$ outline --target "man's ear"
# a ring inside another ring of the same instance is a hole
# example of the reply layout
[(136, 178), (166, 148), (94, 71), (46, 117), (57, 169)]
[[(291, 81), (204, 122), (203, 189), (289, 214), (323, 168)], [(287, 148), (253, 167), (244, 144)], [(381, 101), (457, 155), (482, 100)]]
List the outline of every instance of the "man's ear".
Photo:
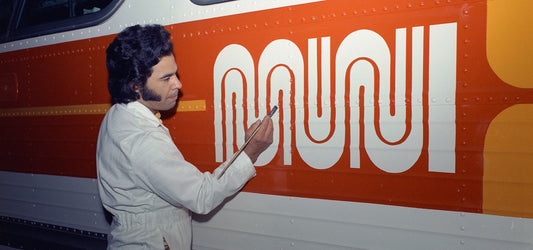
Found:
[(141, 88), (142, 88), (140, 84), (138, 83), (131, 82), (127, 85), (129, 85), (130, 89), (136, 93), (136, 99), (140, 99), (141, 97)]

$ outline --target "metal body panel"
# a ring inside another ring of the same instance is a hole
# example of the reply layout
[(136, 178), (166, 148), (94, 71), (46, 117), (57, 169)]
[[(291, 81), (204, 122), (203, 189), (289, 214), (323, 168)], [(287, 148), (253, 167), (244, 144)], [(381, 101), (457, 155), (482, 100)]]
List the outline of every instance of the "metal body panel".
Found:
[[(207, 215), (194, 215), (193, 220), (193, 249), (251, 249), (270, 249), (274, 248), (289, 249), (432, 249), (436, 246), (457, 249), (530, 249), (533, 243), (533, 221), (510, 217), (486, 215), (474, 213), (443, 211), (364, 203), (270, 195), (242, 192), (228, 201), (214, 212)], [(6, 216), (98, 233), (108, 233), (108, 223), (97, 196), (97, 189), (95, 179), (6, 172), (2, 172), (0, 181), (2, 205), (0, 209), (1, 216)]]
[(97, 185), (95, 179), (49, 175), (19, 173), (2, 171), (0, 175), (0, 196), (2, 200), (0, 207), (0, 214), (7, 217), (18, 218), (29, 221), (38, 222), (96, 232), (103, 233), (108, 233), (109, 223), (106, 219), (106, 216), (98, 195)]
[[(109, 107), (110, 98), (106, 88), (105, 49), (117, 32), (133, 24), (162, 23), (172, 34), (183, 94), (175, 115), (164, 116), (164, 122), (186, 159), (203, 171), (211, 171), (235, 151), (244, 140), (243, 130), (275, 104), (281, 108), (275, 118), (275, 142), (258, 160), (257, 176), (234, 198), (213, 214), (196, 218), (194, 244), (197, 249), (227, 248), (296, 248), (300, 249), (347, 248), (405, 248), (528, 249), (532, 248), (533, 188), (533, 131), (533, 81), (528, 70), (532, 64), (531, 34), (528, 30), (530, 0), (519, 0), (509, 4), (503, 0), (372, 1), (340, 0), (316, 1), (262, 1), (240, 0), (200, 6), (188, 1), (125, 1), (110, 19), (96, 26), (0, 44), (0, 216), (4, 216), (103, 233), (107, 233), (108, 227), (96, 190), (95, 145), (100, 122)], [(498, 42), (502, 36), (511, 37), (503, 44)]]
[(211, 217), (196, 216), (194, 226), (195, 249), (249, 249), (252, 244), (254, 249), (425, 249), (531, 249), (533, 224), (531, 220), (473, 213), (432, 210), (362, 203), (255, 194), (246, 192), (240, 194), (230, 201), (217, 213)]

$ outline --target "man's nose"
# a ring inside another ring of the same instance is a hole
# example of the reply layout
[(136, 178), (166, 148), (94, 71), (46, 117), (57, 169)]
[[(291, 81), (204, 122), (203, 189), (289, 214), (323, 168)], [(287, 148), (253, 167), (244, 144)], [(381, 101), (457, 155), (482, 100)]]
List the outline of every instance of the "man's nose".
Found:
[(174, 76), (173, 83), (176, 88), (180, 89), (182, 88), (182, 84), (178, 77), (176, 76)]

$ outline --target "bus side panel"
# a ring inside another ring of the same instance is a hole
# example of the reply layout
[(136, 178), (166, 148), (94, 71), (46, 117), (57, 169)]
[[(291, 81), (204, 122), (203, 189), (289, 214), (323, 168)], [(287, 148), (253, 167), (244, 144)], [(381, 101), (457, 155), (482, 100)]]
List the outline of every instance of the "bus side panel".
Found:
[(7, 218), (15, 218), (27, 221), (37, 228), (39, 223), (50, 224), (58, 227), (62, 227), (102, 233), (108, 233), (109, 229), (109, 225), (103, 208), (98, 195), (96, 179), (57, 176), (53, 175), (31, 174), (0, 171), (0, 198), (2, 201), (0, 207), (0, 212), (3, 220)]
[[(97, 195), (95, 156), (99, 123), (111, 104), (106, 88), (105, 49), (117, 32), (132, 24), (162, 22), (171, 32), (184, 93), (177, 108), (164, 116), (164, 122), (185, 157), (203, 171), (210, 171), (236, 151), (244, 138), (244, 129), (276, 105), (281, 108), (275, 117), (275, 143), (258, 161), (258, 175), (239, 194), (208, 216), (196, 216), (193, 224), (195, 249), (246, 249), (252, 245), (258, 249), (286, 248), (313, 249), (394, 248), (434, 248), (435, 244), (448, 248), (491, 249), (530, 249), (533, 244), (531, 157), (531, 108), (533, 101), (533, 86), (527, 75), (508, 69), (517, 64), (531, 65), (528, 60), (510, 60), (495, 54), (511, 47), (525, 55), (532, 54), (520, 41), (528, 41), (531, 32), (519, 32), (510, 23), (503, 30), (518, 32), (517, 44), (509, 39), (503, 49), (490, 45), (487, 37), (494, 37), (494, 25), (513, 18), (493, 19), (494, 5), (504, 0), (433, 1), (429, 2), (340, 0), (318, 1), (252, 1), (242, 0), (207, 6), (196, 6), (188, 1), (162, 2), (126, 2), (110, 21), (94, 27), (0, 45), (0, 176), (0, 218), (20, 218), (27, 221), (103, 233), (108, 232), (108, 222)], [(526, 10), (529, 0), (517, 0), (510, 5)]]
[[(266, 113), (275, 104), (281, 109), (274, 118), (277, 139), (271, 153), (263, 158), (267, 165), (258, 169), (258, 175), (244, 189), (250, 192), (388, 204), (428, 208), (477, 212), (482, 212), (482, 182), (483, 170), (482, 147), (488, 121), (507, 104), (497, 106), (473, 105), (463, 102), (463, 98), (469, 99), (484, 87), (504, 92), (510, 91), (497, 80), (472, 79), (461, 70), (473, 63), (458, 56), (467, 53), (473, 58), (484, 58), (484, 39), (474, 39), (467, 45), (457, 42), (483, 35), (484, 4), (480, 2), (440, 5), (383, 10), (374, 3), (331, 1), (180, 24), (171, 26), (185, 98), (206, 99), (207, 112), (180, 114), (166, 121), (171, 126), (201, 129), (204, 133), (190, 133), (186, 130), (175, 129), (176, 141), (188, 159), (204, 170), (213, 170), (212, 158), (221, 161), (233, 153), (244, 137), (238, 132)], [(443, 39), (453, 45), (447, 55), (451, 54), (453, 62), (441, 62), (437, 54), (441, 45), (436, 37), (442, 28), (449, 29)], [(443, 86), (435, 78), (442, 71), (455, 76)], [(357, 79), (358, 73), (364, 71), (370, 66), (373, 79)], [(432, 169), (431, 162), (438, 162), (439, 154), (443, 155), (443, 169)], [(486, 64), (480, 63), (475, 72), (490, 72)], [(199, 128), (190, 122), (197, 119), (209, 121)], [(460, 27), (468, 24), (478, 29), (465, 30)], [(472, 9), (468, 16), (464, 16), (464, 8)], [(470, 86), (466, 90), (461, 83), (469, 81)], [(372, 135), (372, 131), (381, 132), (383, 139), (378, 134)], [(442, 96), (429, 96), (442, 91)], [(486, 86), (475, 85), (478, 80)], [(415, 93), (415, 79), (418, 85)]]

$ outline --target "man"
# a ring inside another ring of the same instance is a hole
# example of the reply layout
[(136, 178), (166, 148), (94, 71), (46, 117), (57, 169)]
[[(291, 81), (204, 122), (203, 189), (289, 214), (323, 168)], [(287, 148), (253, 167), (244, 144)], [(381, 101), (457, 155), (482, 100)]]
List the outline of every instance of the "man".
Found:
[[(175, 61), (169, 32), (159, 25), (135, 26), (124, 29), (114, 40), (107, 49), (106, 65), (108, 69), (109, 77), (108, 88), (114, 104), (107, 113), (101, 125), (97, 146), (98, 187), (103, 205), (114, 216), (108, 241), (108, 248), (115, 249), (191, 249), (191, 220), (190, 211), (197, 213), (208, 213), (220, 204), (225, 198), (238, 192), (255, 174), (254, 163), (258, 157), (272, 142), (272, 122), (268, 116), (263, 120), (263, 124), (251, 142), (220, 179), (216, 178), (225, 164), (220, 166), (212, 173), (202, 173), (194, 166), (186, 161), (172, 140), (168, 130), (156, 115), (161, 110), (167, 110), (175, 107), (180, 89), (182, 85), (177, 76), (178, 68)], [(246, 131), (247, 139), (260, 123), (259, 120)]]

